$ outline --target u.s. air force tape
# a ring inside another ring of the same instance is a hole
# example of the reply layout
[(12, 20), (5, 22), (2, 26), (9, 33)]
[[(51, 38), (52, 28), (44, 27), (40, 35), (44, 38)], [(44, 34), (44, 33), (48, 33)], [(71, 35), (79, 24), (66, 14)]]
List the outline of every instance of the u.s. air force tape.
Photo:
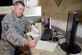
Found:
[(6, 32), (9, 28), (9, 27), (8, 23), (4, 23), (4, 29)]

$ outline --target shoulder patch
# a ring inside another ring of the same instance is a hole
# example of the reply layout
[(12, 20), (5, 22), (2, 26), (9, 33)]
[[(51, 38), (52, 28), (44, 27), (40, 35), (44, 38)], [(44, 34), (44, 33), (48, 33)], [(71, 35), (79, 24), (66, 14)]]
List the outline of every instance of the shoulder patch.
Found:
[(8, 23), (4, 23), (4, 29), (6, 32), (9, 28)]

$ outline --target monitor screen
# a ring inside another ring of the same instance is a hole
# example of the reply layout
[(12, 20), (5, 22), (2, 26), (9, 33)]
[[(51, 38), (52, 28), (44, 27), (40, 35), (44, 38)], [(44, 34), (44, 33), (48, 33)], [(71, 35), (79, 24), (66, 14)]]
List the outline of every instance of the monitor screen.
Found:
[(51, 18), (49, 17), (45, 17), (43, 21), (44, 28), (48, 28), (51, 29)]

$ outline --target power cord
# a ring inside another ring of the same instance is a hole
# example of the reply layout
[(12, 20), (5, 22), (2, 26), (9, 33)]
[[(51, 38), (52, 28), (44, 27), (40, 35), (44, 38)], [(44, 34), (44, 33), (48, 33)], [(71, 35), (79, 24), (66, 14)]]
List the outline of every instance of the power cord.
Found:
[(60, 39), (66, 38), (65, 34), (60, 33), (55, 29), (52, 31), (56, 33), (55, 34), (53, 38), (53, 41), (57, 42), (58, 40), (58, 44), (60, 47), (61, 43), (60, 45)]

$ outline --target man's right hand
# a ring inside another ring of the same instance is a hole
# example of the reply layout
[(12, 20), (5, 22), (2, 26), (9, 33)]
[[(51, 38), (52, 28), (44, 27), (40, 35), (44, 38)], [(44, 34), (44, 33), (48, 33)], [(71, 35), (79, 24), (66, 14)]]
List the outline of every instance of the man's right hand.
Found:
[(36, 43), (35, 39), (33, 40), (29, 39), (31, 40), (26, 40), (25, 43), (26, 46), (31, 47), (29, 48), (35, 47)]

